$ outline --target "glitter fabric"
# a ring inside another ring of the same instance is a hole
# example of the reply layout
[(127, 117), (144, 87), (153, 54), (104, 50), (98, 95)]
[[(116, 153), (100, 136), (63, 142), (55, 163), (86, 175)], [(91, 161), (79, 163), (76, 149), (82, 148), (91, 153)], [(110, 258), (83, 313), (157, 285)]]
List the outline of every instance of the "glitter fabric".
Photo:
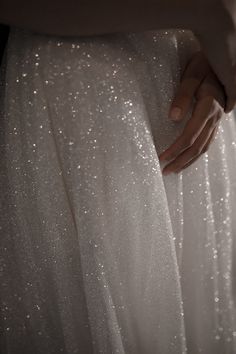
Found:
[(168, 119), (167, 113), (182, 72), (196, 44), (189, 31), (154, 31), (75, 38), (62, 38), (41, 35), (12, 27), (3, 62), (0, 93), (0, 299), (0, 352), (6, 354), (183, 354), (236, 354), (236, 218), (236, 126), (232, 114), (223, 118), (216, 138), (207, 153), (180, 174), (162, 175), (158, 154), (170, 145), (179, 134), (185, 123), (176, 124)]

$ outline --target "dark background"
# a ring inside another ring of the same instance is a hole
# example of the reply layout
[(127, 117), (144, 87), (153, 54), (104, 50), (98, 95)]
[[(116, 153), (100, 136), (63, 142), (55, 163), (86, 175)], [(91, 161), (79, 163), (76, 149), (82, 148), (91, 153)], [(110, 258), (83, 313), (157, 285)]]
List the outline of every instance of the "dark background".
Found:
[(4, 50), (8, 37), (9, 31), (9, 27), (4, 25), (0, 24), (0, 65), (1, 63)]

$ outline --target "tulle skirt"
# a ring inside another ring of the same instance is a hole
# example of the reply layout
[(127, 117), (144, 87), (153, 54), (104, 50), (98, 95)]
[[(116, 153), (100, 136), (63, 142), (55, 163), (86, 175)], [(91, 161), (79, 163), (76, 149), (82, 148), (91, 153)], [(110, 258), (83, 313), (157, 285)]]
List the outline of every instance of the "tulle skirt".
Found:
[(119, 34), (76, 38), (64, 38), (45, 36), (12, 27), (1, 70), (0, 113), (0, 303), (1, 307), (0, 330), (0, 352), (6, 354), (88, 354), (92, 353), (147, 354), (183, 354), (236, 354), (236, 256), (236, 125), (233, 113), (223, 117), (217, 135), (208, 152), (203, 155), (191, 166), (179, 174), (163, 175), (158, 155), (168, 147), (181, 132), (187, 120), (177, 124), (169, 120), (168, 111), (184, 68), (195, 48), (195, 39), (189, 31), (166, 31)]

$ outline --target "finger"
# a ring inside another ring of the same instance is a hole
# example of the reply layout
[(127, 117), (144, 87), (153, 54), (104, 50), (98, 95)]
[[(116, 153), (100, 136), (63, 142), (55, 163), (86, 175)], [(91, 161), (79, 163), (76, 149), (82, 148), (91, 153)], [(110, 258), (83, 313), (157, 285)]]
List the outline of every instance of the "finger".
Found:
[(183, 74), (180, 85), (173, 101), (170, 108), (169, 116), (173, 121), (178, 121), (184, 118), (189, 111), (196, 91), (207, 74), (209, 70), (209, 65), (204, 56), (202, 52), (198, 52), (193, 55), (188, 64)]
[[(202, 154), (206, 153), (208, 150), (210, 146), (214, 140), (218, 130), (218, 125), (213, 131), (208, 141), (202, 151)], [(175, 172), (178, 173), (182, 171), (183, 170), (184, 170), (191, 165), (200, 158), (198, 157), (200, 156), (197, 157), (193, 159), (188, 163), (180, 169)]]
[(186, 125), (181, 135), (177, 139), (167, 150), (160, 154), (159, 158), (161, 161), (166, 160), (168, 161), (175, 158), (177, 156), (182, 152), (192, 146), (194, 142), (198, 137), (204, 128), (207, 122), (212, 116), (212, 109), (214, 101), (214, 98), (209, 96), (210, 97), (205, 97), (197, 102), (195, 109), (192, 116)]
[(191, 147), (178, 156), (176, 159), (166, 166), (163, 170), (163, 174), (168, 174), (174, 172), (176, 172), (183, 168), (186, 164), (191, 163), (191, 161), (198, 158), (202, 153), (204, 149), (206, 144), (210, 138), (215, 128), (215, 125), (213, 119), (209, 120), (202, 132), (201, 134)]
[(219, 127), (219, 123), (214, 129), (208, 141), (204, 147), (202, 151), (202, 153), (206, 153), (209, 149), (209, 148), (214, 140), (215, 140), (215, 138), (217, 134)]
[(188, 163), (184, 166), (175, 172), (178, 173), (179, 173), (184, 170), (195, 162), (199, 159), (199, 156), (193, 159)]
[(181, 83), (178, 89), (175, 97), (171, 105), (169, 115), (170, 119), (171, 119), (175, 121), (179, 121), (185, 117), (189, 111), (196, 91), (200, 85), (200, 81), (198, 79), (192, 78), (185, 78)]

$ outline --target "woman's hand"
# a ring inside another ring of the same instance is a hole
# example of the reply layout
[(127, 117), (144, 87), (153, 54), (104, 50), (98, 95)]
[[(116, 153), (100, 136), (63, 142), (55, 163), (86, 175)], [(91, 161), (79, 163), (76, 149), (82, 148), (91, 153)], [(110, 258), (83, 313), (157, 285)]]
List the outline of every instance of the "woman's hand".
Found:
[(195, 102), (192, 115), (188, 121), (182, 133), (172, 145), (159, 156), (160, 161), (170, 161), (163, 170), (163, 174), (168, 174), (172, 172), (178, 173), (193, 163), (203, 154), (207, 151), (216, 134), (219, 122), (223, 115), (226, 102), (225, 92), (221, 84), (212, 70), (206, 58), (202, 52), (196, 52), (190, 61), (183, 75), (179, 88), (171, 106), (170, 113), (170, 118), (177, 122), (182, 120), (189, 111), (195, 98)]
[[(224, 87), (227, 98), (225, 106), (225, 112), (228, 113), (233, 110), (236, 105), (236, 0), (192, 0), (195, 4), (197, 6), (195, 16), (192, 20), (193, 25), (192, 30), (200, 42), (202, 51), (204, 52), (213, 70)], [(198, 13), (201, 16), (197, 16)]]

